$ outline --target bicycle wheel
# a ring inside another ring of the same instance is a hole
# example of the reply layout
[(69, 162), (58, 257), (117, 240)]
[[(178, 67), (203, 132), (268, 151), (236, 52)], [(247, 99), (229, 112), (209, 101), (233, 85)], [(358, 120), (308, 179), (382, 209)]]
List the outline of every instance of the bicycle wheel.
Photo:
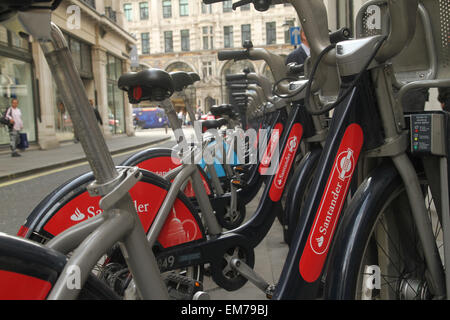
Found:
[[(89, 218), (95, 213), (100, 215), (99, 198), (90, 197), (86, 190), (86, 186), (93, 181), (93, 173), (87, 173), (55, 190), (52, 194), (43, 200), (30, 215), (27, 220), (28, 232), (23, 236), (37, 242), (43, 244), (69, 227)], [(200, 222), (201, 218), (186, 196), (180, 192), (174, 206), (173, 210), (168, 219), (154, 248), (155, 253), (180, 244), (200, 239), (205, 237), (205, 232)], [(150, 172), (142, 170), (143, 178), (130, 192), (140, 219), (146, 231), (150, 229), (151, 224), (170, 186), (168, 182)], [(99, 262), (94, 271), (95, 275), (100, 277), (122, 297), (130, 279), (130, 274), (121, 253), (117, 246), (108, 253), (109, 258)], [(178, 274), (196, 281), (203, 281), (203, 266), (192, 266), (182, 270), (175, 270)]]
[[(427, 278), (427, 269), (422, 248), (414, 221), (412, 217), (411, 209), (403, 183), (398, 179), (386, 188), (382, 198), (378, 201), (379, 207), (375, 210), (376, 214), (369, 218), (367, 223), (354, 222), (345, 226), (352, 234), (353, 241), (348, 241), (335, 255), (339, 257), (346, 257), (348, 267), (343, 267), (340, 272), (336, 270), (343, 261), (331, 266), (334, 272), (328, 292), (328, 298), (335, 299), (361, 299), (368, 300), (372, 299), (385, 300), (391, 299), (414, 300), (423, 300), (433, 298)], [(443, 254), (443, 235), (440, 216), (436, 209), (435, 201), (433, 197), (427, 180), (421, 176), (420, 181), (424, 198), (436, 243), (442, 262)], [(356, 224), (360, 228), (355, 228)]]

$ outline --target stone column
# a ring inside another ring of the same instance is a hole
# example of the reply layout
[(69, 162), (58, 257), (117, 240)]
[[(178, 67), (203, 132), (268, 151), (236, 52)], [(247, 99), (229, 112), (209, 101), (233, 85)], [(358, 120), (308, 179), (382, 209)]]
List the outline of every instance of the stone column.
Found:
[[(124, 110), (125, 124), (126, 134), (129, 136), (134, 136), (135, 134), (135, 130), (133, 124), (133, 107), (129, 102), (127, 94), (124, 92), (123, 96), (124, 100)], [(131, 62), (128, 58), (127, 60), (123, 60), (122, 69), (123, 73), (129, 72), (131, 69)]]
[(53, 86), (52, 75), (48, 66), (47, 62), (40, 46), (36, 41), (33, 41), (32, 46), (33, 57), (35, 68), (35, 76), (39, 83), (38, 91), (39, 89), (41, 116), (41, 122), (37, 121), (38, 139), (38, 143), (41, 149), (45, 150), (59, 147), (59, 141), (57, 140), (55, 124), (55, 100)]
[(108, 116), (109, 114), (108, 101), (107, 78), (107, 58), (106, 51), (102, 48), (95, 45), (92, 49), (92, 59), (95, 91), (97, 92), (97, 99), (98, 109), (101, 116), (103, 122), (103, 126), (102, 131), (105, 137), (108, 138), (112, 136), (109, 129), (109, 120)]

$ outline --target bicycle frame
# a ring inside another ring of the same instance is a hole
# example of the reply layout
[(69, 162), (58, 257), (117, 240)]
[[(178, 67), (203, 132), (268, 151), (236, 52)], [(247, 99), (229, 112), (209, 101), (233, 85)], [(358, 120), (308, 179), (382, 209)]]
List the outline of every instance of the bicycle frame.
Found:
[(277, 172), (275, 175), (267, 176), (267, 182), (257, 210), (251, 219), (241, 226), (234, 230), (225, 233), (216, 239), (211, 239), (206, 242), (200, 242), (196, 244), (182, 245), (176, 248), (170, 249), (158, 255), (158, 259), (166, 259), (173, 256), (174, 264), (172, 268), (180, 268), (198, 264), (211, 263), (221, 261), (224, 250), (236, 246), (241, 246), (247, 250), (253, 250), (265, 236), (272, 225), (275, 218), (288, 175), (295, 157), (298, 153), (301, 140), (314, 135), (310, 124), (310, 118), (301, 107), (299, 104), (293, 107), (287, 124), (280, 141), (280, 150), (283, 150), (277, 168)]
[[(317, 295), (322, 276), (326, 269), (327, 255), (332, 247), (333, 237), (351, 181), (354, 177), (355, 170), (361, 151), (372, 157), (390, 157), (404, 184), (412, 210), (414, 220), (424, 252), (426, 263), (431, 275), (431, 281), (434, 294), (439, 297), (444, 295), (444, 274), (438, 251), (435, 245), (430, 221), (428, 220), (423, 196), (415, 169), (407, 155), (408, 137), (398, 127), (404, 128), (404, 123), (398, 123), (395, 114), (402, 114), (401, 106), (393, 105), (391, 80), (393, 72), (392, 67), (381, 64), (366, 71), (349, 95), (336, 108), (328, 135), (306, 203), (300, 215), (300, 219), (274, 298), (279, 299), (291, 299), (313, 297)], [(342, 79), (344, 89), (354, 80), (350, 73), (345, 75), (345, 70), (340, 71), (347, 77)], [(367, 44), (358, 43), (362, 47), (370, 48), (377, 39), (376, 37), (366, 40)], [(345, 52), (346, 44), (340, 46), (341, 53)], [(364, 112), (357, 111), (364, 106)], [(356, 39), (352, 45), (358, 45)], [(363, 52), (355, 50), (354, 54)]]
[[(160, 276), (156, 260), (148, 243), (144, 232), (138, 220), (136, 211), (127, 189), (139, 180), (140, 176), (135, 170), (129, 170), (119, 174), (115, 167), (99, 128), (93, 123), (95, 118), (89, 107), (88, 99), (64, 37), (62, 33), (56, 25), (52, 24), (50, 33), (48, 38), (41, 38), (40, 43), (57, 84), (61, 84), (60, 89), (66, 107), (74, 121), (74, 127), (96, 178), (96, 182), (92, 191), (104, 196), (102, 205), (104, 209), (104, 214), (86, 223), (82, 223), (79, 228), (92, 223), (99, 227), (80, 244), (67, 263), (61, 275), (49, 294), (48, 299), (72, 299), (77, 297), (80, 289), (70, 289), (67, 285), (74, 266), (80, 269), (81, 286), (84, 284), (94, 265), (111, 246), (119, 242), (131, 271), (136, 280), (140, 294), (146, 299), (167, 299), (168, 295), (166, 287)], [(69, 229), (54, 239), (53, 243), (64, 242), (73, 239), (73, 230)], [(29, 19), (23, 23), (35, 22), (40, 16), (26, 11)], [(44, 16), (41, 21), (41, 26), (49, 22)]]

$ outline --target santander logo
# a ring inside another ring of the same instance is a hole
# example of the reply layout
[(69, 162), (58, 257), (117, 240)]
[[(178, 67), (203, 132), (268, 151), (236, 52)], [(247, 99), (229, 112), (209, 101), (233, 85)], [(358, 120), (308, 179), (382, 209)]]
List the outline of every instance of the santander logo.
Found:
[(354, 159), (353, 156), (354, 152), (352, 149), (348, 148), (348, 150), (339, 154), (338, 159), (338, 163), (339, 165), (337, 169), (339, 172), (339, 179), (343, 181), (351, 176), (353, 172), (353, 168), (355, 167), (354, 163)]
[(349, 184), (347, 181), (352, 177), (355, 166), (353, 156), (354, 152), (351, 148), (347, 148), (347, 150), (340, 153), (337, 157), (333, 171), (332, 176), (337, 178), (330, 181), (325, 192), (325, 197), (321, 204), (319, 211), (321, 212), (320, 219), (317, 220), (315, 225), (313, 231), (317, 236), (313, 237), (317, 240), (320, 239), (322, 240), (314, 242), (310, 237), (310, 244), (313, 251), (317, 254), (323, 254), (328, 249), (329, 241), (329, 237), (326, 238), (327, 246), (322, 248), (325, 240), (324, 236), (328, 236), (330, 228), (334, 230), (335, 224), (337, 221), (336, 216), (341, 210), (346, 192)]
[(279, 136), (280, 138), (279, 131), (280, 130), (275, 130), (272, 135), (269, 143), (270, 143), (267, 149), (265, 157), (262, 159), (261, 163), (265, 166), (269, 166), (271, 159), (273, 151), (272, 149), (278, 144)]
[(299, 138), (296, 136), (292, 137), (288, 142), (288, 149), (290, 153), (291, 151), (291, 153), (295, 151), (296, 150), (297, 150)]
[(300, 259), (299, 268), (301, 276), (308, 282), (314, 282), (319, 278), (328, 252), (347, 193), (363, 143), (363, 132), (361, 128), (358, 124), (351, 124), (346, 130), (343, 137), (326, 184), (313, 225), (309, 235), (307, 243)]
[[(260, 174), (261, 174), (265, 175), (274, 155), (275, 150), (278, 146), (280, 138), (281, 135), (283, 130), (283, 126), (281, 123), (277, 123), (274, 127), (273, 131), (272, 131), (270, 139), (266, 147), (266, 149), (262, 158), (261, 163), (259, 169)], [(277, 161), (279, 160), (277, 159), (273, 159)]]
[(316, 238), (317, 244), (317, 245), (319, 248), (322, 247), (324, 241), (324, 237), (322, 236), (318, 238)]
[(287, 179), (286, 179), (289, 172), (290, 165), (291, 165), (294, 157), (297, 150), (299, 138), (300, 137), (294, 136), (288, 140), (287, 145), (287, 152), (283, 156), (283, 160), (282, 164), (279, 168), (279, 170), (277, 173), (276, 184), (274, 185), (278, 188), (283, 188), (285, 183)]
[[(70, 216), (70, 220), (74, 221), (75, 222), (80, 222), (86, 219), (86, 218), (89, 219), (94, 217), (104, 212), (96, 206), (89, 206), (84, 210), (84, 214), (77, 206), (74, 213)], [(137, 200), (133, 200), (134, 203), (136, 211), (141, 214), (145, 214), (149, 212), (150, 203), (138, 203)]]
[(85, 219), (85, 214), (82, 213), (79, 208), (76, 208), (75, 213), (70, 216), (70, 219), (73, 221), (77, 222), (81, 221)]
[(283, 191), (291, 168), (296, 154), (303, 134), (303, 128), (300, 123), (293, 124), (293, 126), (289, 136), (276, 172), (276, 175), (274, 179), (270, 190), (269, 195), (272, 201), (279, 201), (281, 197)]

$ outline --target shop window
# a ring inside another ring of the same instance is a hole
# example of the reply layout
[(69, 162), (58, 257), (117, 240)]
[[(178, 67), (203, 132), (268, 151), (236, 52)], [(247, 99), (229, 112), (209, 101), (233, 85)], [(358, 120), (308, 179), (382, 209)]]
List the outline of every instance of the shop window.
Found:
[[(24, 125), (23, 132), (27, 133), (29, 142), (37, 141), (36, 140), (34, 104), (34, 98), (32, 83), (31, 63), (15, 59), (4, 57), (0, 57), (0, 109), (2, 112), (10, 106), (12, 98), (18, 99)], [(8, 129), (4, 126), (0, 126), (0, 144), (9, 144), (9, 134)]]
[(108, 92), (108, 123), (109, 129), (112, 134), (120, 134), (125, 133), (125, 128), (124, 95), (123, 91), (119, 89), (117, 85), (118, 79), (122, 73), (123, 64), (121, 60), (118, 58), (109, 54), (107, 56), (107, 78), (108, 86), (107, 84)]

